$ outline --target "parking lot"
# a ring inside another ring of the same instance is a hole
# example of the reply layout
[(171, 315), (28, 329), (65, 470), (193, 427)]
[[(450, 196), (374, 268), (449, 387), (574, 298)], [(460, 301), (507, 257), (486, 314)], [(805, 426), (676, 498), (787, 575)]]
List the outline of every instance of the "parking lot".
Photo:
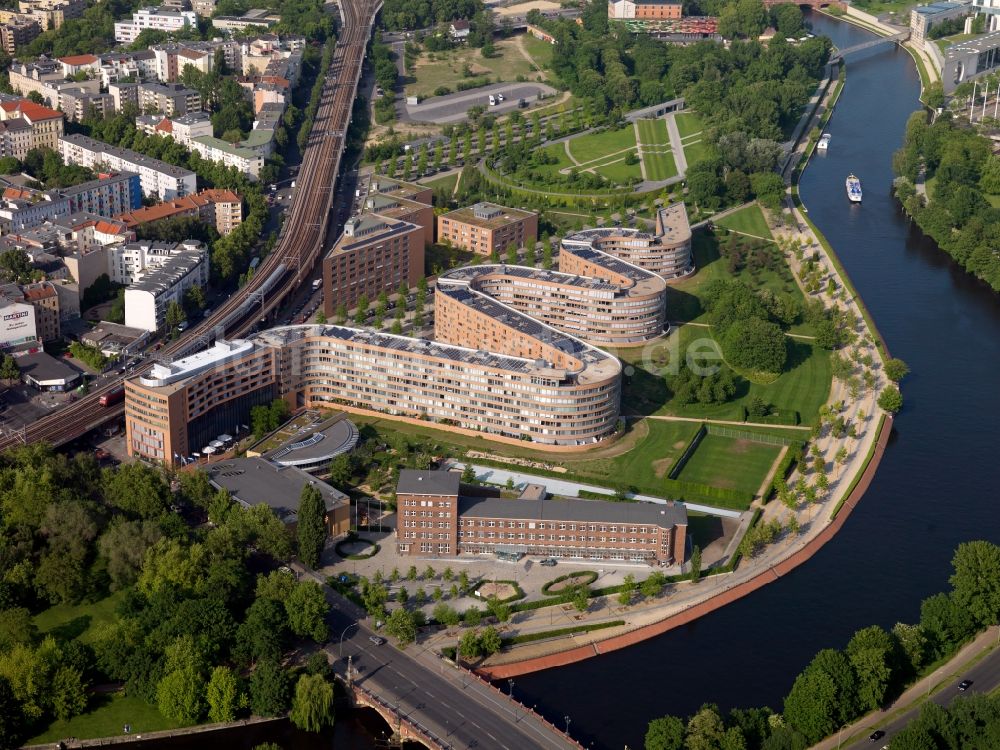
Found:
[[(526, 82), (524, 83), (499, 83), (448, 95), (432, 97), (416, 105), (402, 104), (407, 119), (419, 122), (445, 123), (465, 120), (468, 109), (477, 105), (484, 106), (491, 114), (504, 114), (519, 108), (519, 100), (524, 99), (527, 106), (533, 104), (541, 97), (555, 96), (557, 92), (553, 87), (539, 83)], [(492, 106), (488, 103), (490, 94), (502, 94), (505, 100)]]

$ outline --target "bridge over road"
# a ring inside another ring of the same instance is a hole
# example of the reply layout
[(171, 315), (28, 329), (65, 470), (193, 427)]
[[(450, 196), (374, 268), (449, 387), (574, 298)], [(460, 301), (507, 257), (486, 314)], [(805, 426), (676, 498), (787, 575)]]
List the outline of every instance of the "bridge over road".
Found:
[(297, 575), (318, 581), (323, 588), (331, 607), (328, 620), (332, 640), (325, 646), (339, 677), (352, 685), (356, 701), (379, 711), (396, 733), (439, 750), (462, 750), (474, 748), (498, 750), (581, 750), (582, 746), (531, 710), (466, 670), (458, 668), (417, 643), (400, 650), (389, 642), (379, 646), (369, 639), (376, 633), (369, 627), (364, 610), (340, 595), (326, 584), (322, 576), (294, 564)]

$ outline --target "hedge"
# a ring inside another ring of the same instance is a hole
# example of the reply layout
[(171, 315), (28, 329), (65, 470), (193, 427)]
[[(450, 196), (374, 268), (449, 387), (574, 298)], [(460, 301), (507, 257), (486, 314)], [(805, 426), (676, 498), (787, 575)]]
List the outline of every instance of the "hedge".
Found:
[[(504, 604), (516, 601), (525, 597), (526, 595), (515, 580), (486, 580), (479, 583), (480, 586), (487, 583), (508, 584), (512, 586), (515, 590), (515, 593), (509, 597), (496, 600)], [(484, 602), (489, 600), (487, 597), (481, 597)]]
[(626, 625), (626, 620), (613, 620), (608, 622), (574, 626), (570, 627), (520, 635), (501, 639), (504, 647), (567, 635), (578, 634)]
[(586, 570), (584, 571), (577, 571), (560, 576), (546, 583), (541, 589), (541, 593), (546, 596), (562, 596), (572, 589), (564, 590), (549, 593), (552, 587), (567, 580), (580, 579), (582, 580), (574, 580), (574, 586), (578, 586), (583, 585), (588, 586), (598, 579), (598, 573), (595, 571)]
[(708, 433), (706, 425), (703, 423), (699, 429), (692, 438), (684, 452), (681, 456), (676, 459), (667, 474), (669, 480), (677, 480), (677, 478), (690, 458), (697, 449), (703, 439)]

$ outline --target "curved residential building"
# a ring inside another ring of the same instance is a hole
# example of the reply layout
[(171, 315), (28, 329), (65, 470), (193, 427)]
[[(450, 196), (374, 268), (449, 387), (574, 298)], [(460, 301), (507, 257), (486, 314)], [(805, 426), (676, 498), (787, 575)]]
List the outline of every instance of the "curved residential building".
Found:
[[(675, 227), (655, 235), (628, 229), (588, 230), (562, 240), (558, 272), (495, 264), (466, 267), (444, 273), (437, 281), (434, 341), (331, 325), (298, 325), (269, 329), (245, 341), (218, 342), (213, 348), (166, 366), (157, 364), (148, 375), (129, 381), (126, 388), (126, 421), (129, 453), (169, 461), (199, 449), (206, 437), (229, 432), (248, 421), (250, 407), (281, 396), (294, 408), (346, 405), (548, 445), (586, 445), (613, 434), (619, 419), (621, 362), (594, 344), (622, 345), (643, 342), (661, 335), (664, 329), (666, 280), (690, 273), (690, 230), (681, 204), (661, 210), (658, 228)], [(315, 444), (295, 446), (307, 458)]]
[(629, 228), (613, 227), (584, 230), (570, 235), (562, 240), (559, 263), (562, 272), (600, 276), (600, 260), (595, 264), (592, 256), (583, 251), (587, 249), (609, 255), (658, 275), (667, 282), (689, 276), (695, 269), (692, 251), (692, 234), (684, 203), (675, 203), (658, 209), (655, 234)]

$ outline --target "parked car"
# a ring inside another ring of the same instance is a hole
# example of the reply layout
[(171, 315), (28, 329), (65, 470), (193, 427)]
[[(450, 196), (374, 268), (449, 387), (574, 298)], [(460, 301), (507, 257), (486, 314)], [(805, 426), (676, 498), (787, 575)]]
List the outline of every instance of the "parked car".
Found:
[(542, 566), (551, 567), (557, 565), (557, 560), (553, 558), (549, 558), (541, 561), (540, 563)]

